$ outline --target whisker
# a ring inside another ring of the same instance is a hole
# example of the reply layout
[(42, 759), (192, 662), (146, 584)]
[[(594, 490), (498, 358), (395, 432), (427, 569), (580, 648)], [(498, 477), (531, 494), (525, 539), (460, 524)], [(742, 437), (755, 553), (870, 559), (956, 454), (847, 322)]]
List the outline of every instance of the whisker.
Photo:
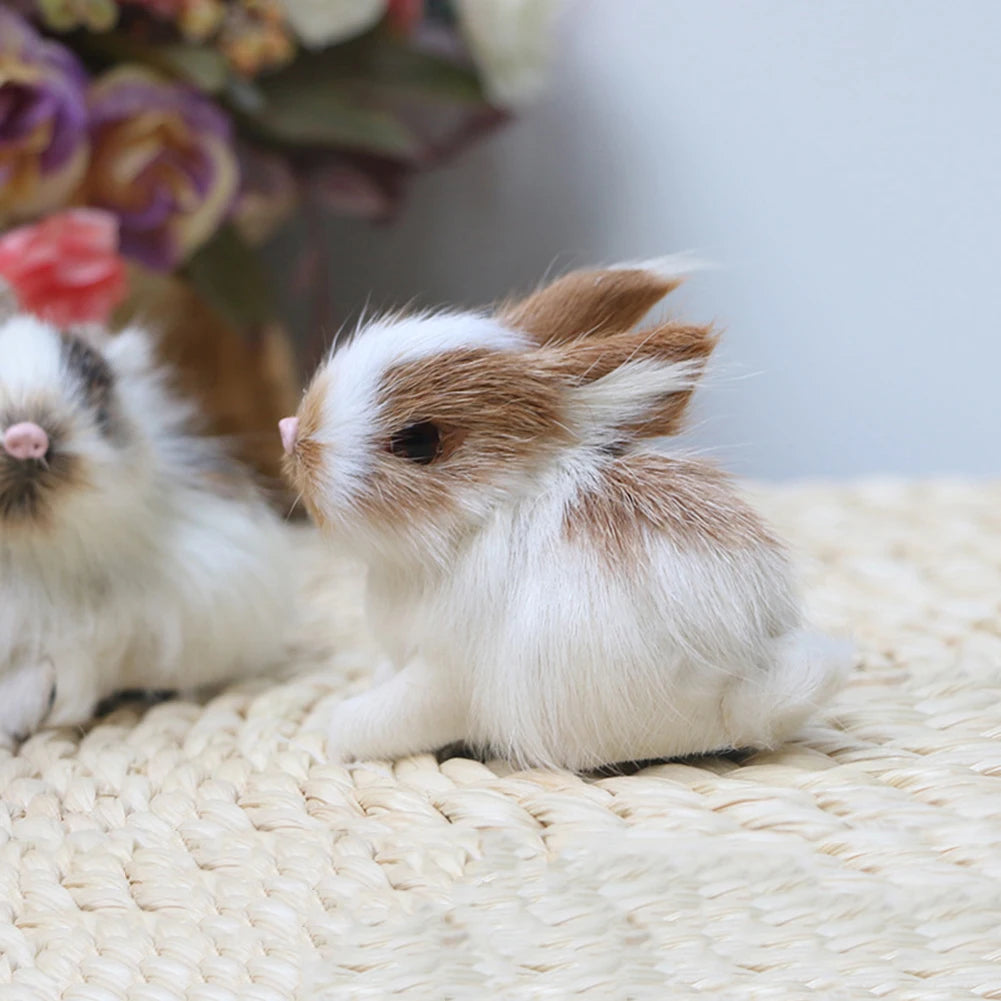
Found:
[(285, 516), (285, 520), (288, 521), (296, 509), (303, 497), (303, 491), (300, 490), (294, 499)]

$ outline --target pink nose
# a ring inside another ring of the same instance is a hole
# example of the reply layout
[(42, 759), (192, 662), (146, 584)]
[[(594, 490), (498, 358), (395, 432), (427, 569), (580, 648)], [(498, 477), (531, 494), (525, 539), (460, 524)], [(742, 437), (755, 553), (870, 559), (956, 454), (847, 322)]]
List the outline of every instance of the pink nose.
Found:
[(298, 435), (299, 421), (297, 417), (288, 417), (279, 421), (278, 425), (283, 446), (285, 453), (291, 455), (297, 442)]
[(12, 457), (19, 460), (40, 459), (46, 455), (49, 449), (49, 439), (47, 433), (39, 426), (32, 422), (21, 422), (8, 427), (4, 433), (2, 441), (4, 450)]

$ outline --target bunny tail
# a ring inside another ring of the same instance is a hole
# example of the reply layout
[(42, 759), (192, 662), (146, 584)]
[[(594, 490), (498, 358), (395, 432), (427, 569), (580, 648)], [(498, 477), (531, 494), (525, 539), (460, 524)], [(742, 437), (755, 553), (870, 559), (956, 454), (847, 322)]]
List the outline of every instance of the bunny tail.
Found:
[(747, 679), (726, 699), (726, 716), (734, 737), (733, 746), (747, 748), (773, 747), (789, 737), (840, 688), (856, 660), (856, 651), (853, 643), (806, 629), (796, 629), (774, 640), (775, 661), (766, 675)]

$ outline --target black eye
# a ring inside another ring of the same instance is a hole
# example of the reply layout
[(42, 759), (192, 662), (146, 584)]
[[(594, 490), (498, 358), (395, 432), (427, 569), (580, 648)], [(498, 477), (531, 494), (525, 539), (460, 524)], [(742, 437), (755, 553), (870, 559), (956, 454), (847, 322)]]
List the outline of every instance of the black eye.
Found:
[(390, 440), (389, 449), (392, 454), (419, 464), (426, 465), (431, 463), (439, 456), (441, 448), (441, 435), (437, 426), (431, 422), (426, 421), (409, 425), (394, 433)]

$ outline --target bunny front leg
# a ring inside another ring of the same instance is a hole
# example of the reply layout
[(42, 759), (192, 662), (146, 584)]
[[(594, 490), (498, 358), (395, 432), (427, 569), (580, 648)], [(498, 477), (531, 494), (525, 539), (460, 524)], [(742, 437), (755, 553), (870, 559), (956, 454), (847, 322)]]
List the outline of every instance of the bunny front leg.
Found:
[(78, 726), (88, 722), (92, 718), (101, 698), (111, 694), (109, 690), (103, 689), (95, 662), (97, 655), (87, 648), (76, 651), (67, 649), (53, 655), (56, 665), (56, 697), (45, 723), (52, 726)]
[(467, 734), (468, 702), (454, 683), (420, 661), (413, 661), (388, 680), (364, 693), (343, 702), (334, 709), (328, 728), (328, 749), (334, 760), (390, 759), (433, 750), (463, 739)]
[(0, 674), (0, 746), (11, 749), (25, 740), (40, 727), (50, 713), (56, 694), (56, 672), (51, 662), (45, 660), (39, 664), (31, 663), (11, 668)]

